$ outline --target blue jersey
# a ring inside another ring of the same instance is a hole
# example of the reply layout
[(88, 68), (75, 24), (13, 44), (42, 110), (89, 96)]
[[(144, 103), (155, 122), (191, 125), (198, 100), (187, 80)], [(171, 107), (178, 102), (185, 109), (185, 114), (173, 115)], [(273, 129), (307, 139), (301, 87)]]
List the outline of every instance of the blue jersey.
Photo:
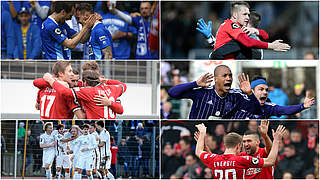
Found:
[(304, 104), (295, 105), (287, 106), (280, 106), (273, 103), (267, 102), (262, 106), (261, 107), (262, 113), (262, 117), (259, 117), (263, 119), (268, 119), (272, 116), (276, 116), (279, 117), (283, 115), (290, 115), (298, 113), (304, 110)]
[(97, 22), (99, 23), (95, 24), (91, 31), (91, 34), (89, 42), (89, 59), (94, 60), (99, 60), (104, 59), (104, 55), (102, 51), (102, 49), (107, 48), (105, 47), (111, 46), (112, 50), (112, 55), (113, 53), (112, 37), (111, 34), (109, 32), (101, 22)]
[[(136, 34), (136, 28), (132, 26), (128, 25), (128, 23), (123, 20), (115, 15), (111, 13), (107, 13), (105, 14), (101, 14), (101, 15), (103, 18), (102, 22), (112, 35), (115, 35), (118, 31), (125, 32), (131, 32), (132, 34)], [(119, 39), (114, 39), (113, 42), (114, 53), (113, 56), (115, 59), (129, 59), (130, 55), (130, 45), (127, 39), (128, 38), (121, 38)], [(125, 12), (123, 12), (127, 14), (129, 13)]]
[(69, 48), (63, 46), (62, 43), (66, 38), (71, 38), (74, 34), (78, 33), (77, 32), (70, 28), (67, 24), (67, 23), (62, 24), (58, 24), (54, 19), (49, 16), (43, 23), (42, 26), (41, 30), (42, 48), (44, 59), (55, 59), (60, 60), (67, 59), (71, 59), (71, 52)]
[(224, 97), (220, 97), (215, 90), (215, 86), (211, 86), (207, 88), (202, 88), (197, 86), (196, 82), (180, 84), (170, 89), (168, 92), (170, 96), (178, 99), (185, 98), (191, 99), (193, 102), (190, 113), (189, 118), (192, 119), (243, 119), (254, 118), (253, 112), (260, 112), (254, 108), (259, 108), (260, 105), (254, 94), (248, 96), (244, 94), (238, 89), (231, 89)]
[(137, 28), (138, 34), (137, 38), (136, 55), (136, 59), (158, 59), (158, 53), (153, 53), (151, 52), (148, 40), (149, 39), (150, 29), (151, 17), (150, 19), (146, 21), (143, 17), (139, 16), (140, 17), (132, 17), (132, 24)]

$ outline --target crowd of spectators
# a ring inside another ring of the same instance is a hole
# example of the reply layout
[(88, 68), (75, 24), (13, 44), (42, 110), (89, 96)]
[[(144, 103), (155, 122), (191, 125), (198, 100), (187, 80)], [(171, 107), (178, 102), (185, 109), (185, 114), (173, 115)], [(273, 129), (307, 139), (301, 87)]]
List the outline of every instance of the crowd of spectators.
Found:
[[(275, 167), (275, 179), (288, 179), (293, 178), (297, 179), (314, 178), (319, 178), (319, 135), (318, 133), (319, 121), (288, 121), (270, 120), (268, 135), (272, 139), (271, 129), (275, 129), (278, 125), (282, 124), (287, 127), (287, 132), (280, 145), (280, 149), (278, 155), (278, 163)], [(162, 150), (161, 169), (161, 178), (180, 179), (200, 178), (203, 179), (212, 179), (212, 173), (210, 169), (203, 164), (194, 154), (196, 143), (192, 136), (196, 130), (195, 125), (201, 123), (197, 121), (167, 120), (162, 122), (161, 129), (162, 136), (161, 137)], [(203, 122), (207, 127), (206, 143), (213, 153), (221, 154), (225, 151), (224, 147), (223, 136), (230, 132), (235, 132), (241, 135), (247, 130), (252, 130), (258, 132), (258, 128), (260, 121), (254, 120), (248, 121), (209, 121)], [(263, 139), (259, 147), (264, 147)]]
[[(43, 57), (41, 46), (42, 41), (40, 36), (42, 23), (54, 12), (55, 1), (1, 1), (1, 59), (10, 59), (23, 60), (42, 59)], [(102, 22), (109, 31), (113, 39), (113, 45), (115, 50), (114, 59), (136, 59), (137, 40), (139, 42), (138, 36), (142, 36), (147, 38), (146, 42), (150, 46), (149, 41), (150, 34), (149, 29), (156, 28), (153, 26), (148, 28), (148, 33), (140, 35), (139, 32), (139, 27), (129, 24), (109, 12), (109, 8), (107, 6), (107, 1), (86, 1), (93, 5), (95, 12), (99, 13), (102, 17)], [(115, 7), (127, 14), (129, 14), (133, 17), (141, 16), (140, 13), (140, 2), (136, 1), (129, 2), (119, 1)], [(79, 43), (75, 48), (71, 50), (71, 55), (72, 59), (88, 59), (88, 44), (83, 44)], [(157, 19), (158, 10), (153, 2), (149, 2), (148, 7), (151, 11), (151, 15), (149, 16), (148, 23), (152, 24), (153, 20)], [(82, 28), (81, 24), (77, 23), (77, 18), (73, 15), (72, 19), (65, 22), (78, 33)], [(150, 49), (145, 51), (149, 51), (156, 52), (159, 50), (153, 47), (144, 47)], [(69, 3), (74, 3), (76, 8), (80, 3), (80, 2), (73, 1)], [(126, 25), (124, 28), (119, 28), (119, 22)], [(158, 31), (153, 29), (153, 33), (157, 32)]]

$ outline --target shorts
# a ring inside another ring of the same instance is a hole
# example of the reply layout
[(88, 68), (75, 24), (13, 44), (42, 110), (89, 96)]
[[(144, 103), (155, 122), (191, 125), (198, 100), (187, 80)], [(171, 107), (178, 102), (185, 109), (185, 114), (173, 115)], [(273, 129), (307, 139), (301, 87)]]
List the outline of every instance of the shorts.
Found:
[(42, 167), (46, 168), (45, 167), (45, 165), (48, 164), (51, 166), (54, 160), (55, 156), (55, 152), (43, 152), (42, 163)]
[(68, 155), (60, 155), (56, 157), (56, 167), (70, 168), (71, 167), (70, 156)]
[(75, 170), (79, 157), (75, 155), (72, 155), (72, 159), (71, 157), (72, 161), (72, 166)]
[(77, 161), (76, 168), (90, 170), (90, 172), (93, 168), (93, 160), (92, 156), (79, 156)]
[(106, 157), (103, 157), (100, 164), (100, 168), (105, 169), (110, 169), (111, 167), (111, 155), (110, 157), (107, 161)]
[(93, 155), (93, 169), (99, 169), (100, 167), (100, 160), (99, 151), (94, 150)]

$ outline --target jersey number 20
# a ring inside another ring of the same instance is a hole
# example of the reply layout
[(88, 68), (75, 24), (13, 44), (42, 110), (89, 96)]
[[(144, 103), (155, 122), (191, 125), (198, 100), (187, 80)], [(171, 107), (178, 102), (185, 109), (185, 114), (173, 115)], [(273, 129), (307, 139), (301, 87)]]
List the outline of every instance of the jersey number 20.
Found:
[[(219, 173), (219, 180), (226, 179), (226, 180), (229, 179), (229, 173), (232, 173), (232, 179), (236, 179), (236, 170), (234, 169), (227, 169), (224, 171), (222, 170), (220, 170), (217, 169), (214, 171), (215, 175), (216, 178)], [(225, 172), (225, 176), (224, 173), (224, 172)]]

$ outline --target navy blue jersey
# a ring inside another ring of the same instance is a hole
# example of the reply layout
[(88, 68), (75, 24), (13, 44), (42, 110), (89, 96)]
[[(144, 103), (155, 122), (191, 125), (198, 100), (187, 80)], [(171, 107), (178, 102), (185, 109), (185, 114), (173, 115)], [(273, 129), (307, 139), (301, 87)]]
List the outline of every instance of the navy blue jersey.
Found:
[(190, 113), (189, 118), (192, 119), (240, 119), (244, 119), (253, 118), (253, 112), (259, 112), (260, 105), (254, 94), (248, 96), (242, 93), (242, 91), (238, 89), (231, 89), (224, 97), (220, 97), (215, 90), (215, 86), (211, 86), (207, 88), (198, 87), (195, 80), (195, 82), (182, 84), (176, 86), (170, 89), (168, 92), (170, 96), (178, 99), (185, 98), (191, 99), (193, 102)]
[(42, 50), (44, 55), (44, 59), (52, 59), (67, 60), (71, 59), (71, 52), (69, 48), (63, 46), (62, 43), (66, 38), (71, 38), (74, 34), (78, 33), (76, 31), (70, 28), (67, 24), (67, 23), (62, 24), (58, 24), (53, 18), (49, 16), (43, 23), (42, 25), (41, 32), (42, 46)]
[[(117, 16), (111, 13), (107, 13), (105, 14), (101, 14), (102, 18), (103, 18), (102, 22), (112, 35), (115, 35), (118, 31), (125, 32), (131, 32), (132, 34), (136, 34), (136, 28), (130, 25), (126, 22)], [(121, 38), (119, 39), (114, 39), (113, 42), (114, 53), (113, 56), (116, 59), (129, 59), (130, 55), (130, 45), (127, 39), (128, 38)], [(125, 12), (123, 13), (127, 14), (129, 13)]]
[(282, 115), (290, 115), (298, 113), (304, 110), (304, 104), (295, 105), (287, 106), (280, 106), (273, 103), (267, 102), (262, 106), (261, 107), (262, 113), (262, 117), (259, 118), (267, 119), (271, 117), (272, 116), (278, 116), (278, 117)]
[(90, 39), (89, 42), (89, 59), (94, 60), (99, 60), (104, 59), (104, 55), (102, 51), (105, 48), (109, 46), (111, 46), (112, 52), (113, 55), (113, 52), (112, 37), (108, 30), (106, 28), (103, 23), (99, 22), (92, 28)]

